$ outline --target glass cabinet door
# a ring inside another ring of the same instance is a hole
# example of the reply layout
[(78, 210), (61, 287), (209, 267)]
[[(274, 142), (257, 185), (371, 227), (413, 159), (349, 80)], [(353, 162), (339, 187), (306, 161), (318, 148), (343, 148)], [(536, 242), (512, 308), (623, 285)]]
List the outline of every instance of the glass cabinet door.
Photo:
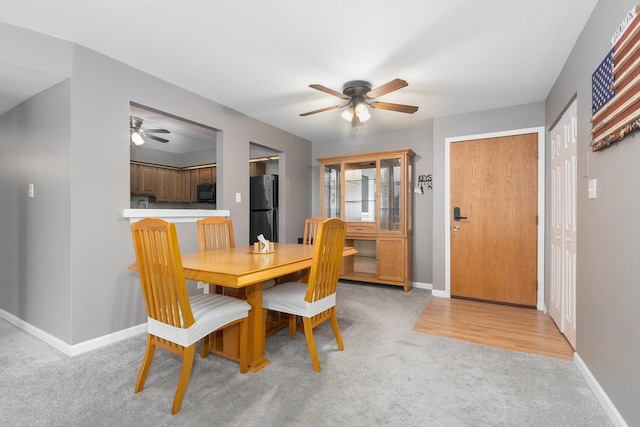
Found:
[(401, 229), (401, 185), (402, 181), (401, 160), (398, 156), (397, 158), (384, 159), (380, 160), (380, 231), (395, 231)]
[(341, 218), (341, 168), (339, 163), (335, 165), (325, 165), (323, 173), (324, 177), (323, 181), (324, 190), (321, 216), (335, 218)]
[(344, 219), (348, 222), (376, 222), (376, 160), (370, 161), (363, 161), (345, 164), (345, 169), (344, 173), (345, 181), (345, 190), (344, 194), (345, 204), (344, 208), (345, 210)]

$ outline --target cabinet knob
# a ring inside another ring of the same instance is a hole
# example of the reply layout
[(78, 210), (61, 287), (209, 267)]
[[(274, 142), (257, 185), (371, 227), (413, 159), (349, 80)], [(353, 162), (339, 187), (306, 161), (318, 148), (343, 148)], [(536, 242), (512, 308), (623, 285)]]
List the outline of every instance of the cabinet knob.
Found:
[(357, 230), (361, 230), (364, 228), (361, 226), (356, 227)]

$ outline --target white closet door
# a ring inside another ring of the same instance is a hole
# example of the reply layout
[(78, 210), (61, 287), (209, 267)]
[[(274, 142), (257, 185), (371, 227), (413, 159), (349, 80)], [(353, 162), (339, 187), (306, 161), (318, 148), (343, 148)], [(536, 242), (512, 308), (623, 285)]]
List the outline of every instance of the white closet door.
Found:
[(576, 223), (577, 151), (577, 107), (575, 99), (555, 127), (550, 131), (551, 137), (551, 266), (550, 301), (549, 311), (556, 324), (574, 348), (576, 347), (576, 318), (575, 314), (576, 276), (576, 243), (577, 227)]

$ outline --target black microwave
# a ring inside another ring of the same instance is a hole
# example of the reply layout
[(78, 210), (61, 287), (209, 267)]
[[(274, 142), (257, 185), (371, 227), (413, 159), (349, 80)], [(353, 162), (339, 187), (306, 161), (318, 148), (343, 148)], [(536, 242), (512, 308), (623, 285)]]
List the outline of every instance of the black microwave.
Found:
[(216, 183), (203, 183), (197, 185), (197, 201), (204, 203), (216, 203)]

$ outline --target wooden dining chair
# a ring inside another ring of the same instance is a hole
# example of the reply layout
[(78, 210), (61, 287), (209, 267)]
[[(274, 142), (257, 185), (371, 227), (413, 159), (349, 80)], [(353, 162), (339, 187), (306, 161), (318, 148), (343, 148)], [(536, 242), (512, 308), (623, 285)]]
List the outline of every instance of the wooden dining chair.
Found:
[[(235, 243), (232, 220), (228, 218), (220, 217), (207, 217), (197, 221), (198, 239), (200, 252), (205, 252), (231, 248), (235, 247)], [(204, 287), (204, 293), (214, 293), (223, 294), (222, 287), (207, 283), (199, 282), (199, 287)]]
[(296, 329), (295, 315), (303, 318), (303, 328), (308, 349), (315, 371), (320, 372), (320, 363), (315, 345), (313, 334), (313, 328), (325, 321), (330, 319), (339, 350), (344, 348), (338, 325), (336, 311), (336, 292), (345, 239), (346, 223), (342, 219), (330, 218), (320, 223), (315, 235), (314, 252), (308, 283), (299, 282), (291, 282), (278, 285), (263, 292), (263, 311), (271, 310), (290, 314), (289, 329), (289, 334), (295, 337)]
[[(326, 217), (318, 217), (307, 218), (305, 221), (305, 227), (304, 231), (302, 244), (312, 245), (318, 232), (319, 224), (328, 218)], [(310, 269), (306, 269), (301, 272), (301, 277), (300, 281), (307, 283), (309, 277)]]
[(202, 294), (188, 296), (175, 225), (156, 218), (147, 218), (131, 224), (134, 245), (142, 290), (146, 306), (148, 323), (148, 333), (146, 350), (135, 388), (136, 393), (143, 390), (147, 375), (152, 364), (156, 346), (183, 357), (182, 369), (172, 405), (172, 414), (179, 413), (191, 372), (195, 350), (195, 343), (215, 331), (227, 326), (239, 324), (240, 346), (240, 373), (248, 372), (248, 314), (251, 307), (246, 301), (218, 294)]
[[(266, 320), (267, 336), (273, 335), (284, 327), (290, 322), (294, 322), (299, 329), (303, 326), (294, 314), (282, 315), (269, 310), (266, 315)], [(320, 223), (327, 219), (327, 217), (319, 217), (306, 218), (302, 244), (312, 245), (316, 235)], [(308, 282), (310, 268), (305, 269), (276, 279), (276, 284), (279, 284), (296, 281), (300, 281), (304, 283)]]

